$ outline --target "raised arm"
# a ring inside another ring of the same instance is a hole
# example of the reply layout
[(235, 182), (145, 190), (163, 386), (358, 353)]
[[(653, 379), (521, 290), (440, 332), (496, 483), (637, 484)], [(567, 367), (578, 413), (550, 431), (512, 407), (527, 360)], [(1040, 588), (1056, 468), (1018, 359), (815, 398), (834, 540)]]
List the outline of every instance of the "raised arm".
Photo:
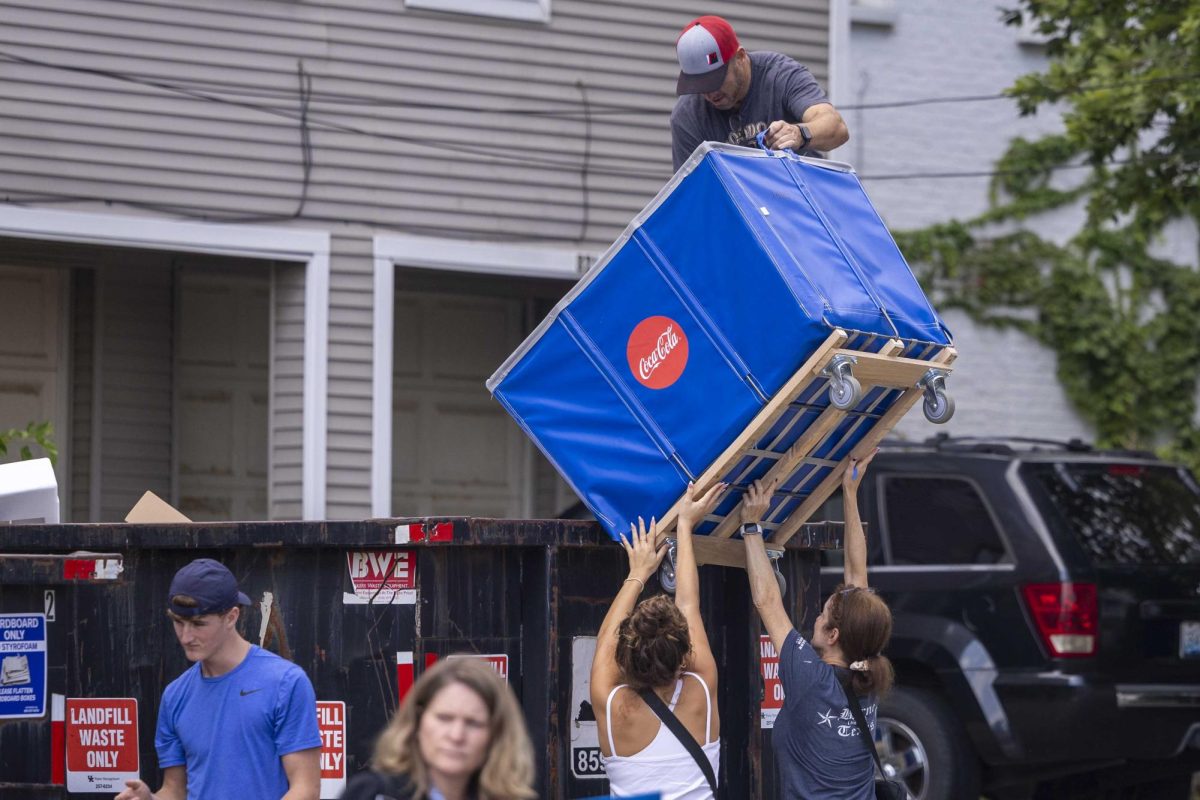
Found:
[[(622, 534), (620, 538), (629, 560), (629, 574), (622, 584), (608, 611), (597, 634), (596, 649), (591, 671), (590, 687), (594, 706), (596, 697), (606, 697), (609, 690), (620, 682), (620, 671), (615, 657), (619, 626), (623, 620), (631, 614), (647, 581), (654, 573), (666, 552), (665, 543), (656, 549), (654, 545), (656, 523), (651, 519), (651, 530), (647, 531), (643, 520), (639, 517), (639, 524), (631, 527), (631, 536), (629, 540)], [(601, 712), (602, 708), (595, 708), (598, 716)]]
[(784, 607), (780, 590), (766, 552), (762, 534), (747, 531), (744, 526), (761, 522), (777, 484), (773, 482), (764, 485), (760, 479), (751, 486), (742, 504), (743, 538), (745, 548), (747, 572), (754, 604), (777, 651), (782, 652), (784, 642), (794, 626)]
[(867, 547), (857, 500), (857, 491), (867, 467), (878, 451), (877, 449), (863, 459), (852, 458), (842, 476), (843, 503), (845, 527), (844, 534), (844, 583), (848, 586), (868, 587), (867, 554)]
[(680, 507), (677, 529), (677, 543), (675, 573), (676, 577), (675, 603), (686, 619), (693, 648), (691, 668), (707, 681), (711, 689), (715, 687), (717, 676), (717, 669), (700, 612), (699, 578), (693, 540), (693, 530), (716, 505), (727, 485), (718, 483), (701, 495), (697, 493), (693, 484), (689, 482), (687, 492)]

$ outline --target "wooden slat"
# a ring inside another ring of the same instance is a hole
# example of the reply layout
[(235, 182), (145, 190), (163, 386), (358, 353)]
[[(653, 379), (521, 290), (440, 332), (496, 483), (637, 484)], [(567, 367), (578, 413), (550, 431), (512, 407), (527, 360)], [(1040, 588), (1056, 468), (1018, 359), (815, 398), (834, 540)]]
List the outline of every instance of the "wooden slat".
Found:
[(854, 357), (857, 362), (852, 367), (852, 374), (859, 380), (865, 392), (871, 386), (905, 389), (915, 386), (931, 367), (930, 362), (914, 359), (878, 354), (863, 353), (850, 350), (839, 350), (837, 354)]
[[(786, 478), (818, 447), (828, 434), (836, 428), (847, 415), (847, 411), (838, 409), (830, 405), (787, 452), (764, 476), (764, 481), (768, 482), (778, 479), (782, 482)], [(723, 538), (732, 536), (738, 525), (743, 500), (722, 522), (710, 535)], [(895, 339), (886, 341), (878, 354), (860, 354), (869, 355), (873, 358), (887, 358), (903, 350), (903, 344)], [(864, 380), (863, 385), (864, 392), (869, 390), (869, 386)]]
[[(713, 485), (741, 458), (744, 451), (752, 446), (761, 435), (760, 431), (766, 429), (782, 415), (790, 404), (816, 375), (828, 364), (835, 352), (847, 339), (848, 335), (844, 330), (836, 329), (781, 389), (760, 411), (743, 431), (694, 483), (701, 494)], [(659, 523), (657, 541), (661, 542), (674, 529), (678, 519), (682, 496), (663, 516)]]
[[(839, 486), (843, 472), (849, 462), (849, 458), (843, 460), (776, 531), (770, 542), (777, 546), (783, 546)], [(923, 393), (922, 389), (912, 385), (868, 432), (851, 456), (857, 457), (870, 452), (921, 397)], [(931, 362), (922, 362), (926, 369), (935, 366), (948, 367), (956, 357), (956, 349), (947, 346)]]
[[(746, 565), (744, 547), (743, 542), (727, 539), (717, 539), (710, 536), (693, 536), (694, 549), (698, 565), (714, 565), (744, 569)], [(783, 547), (772, 542), (767, 545), (768, 550), (782, 552)]]

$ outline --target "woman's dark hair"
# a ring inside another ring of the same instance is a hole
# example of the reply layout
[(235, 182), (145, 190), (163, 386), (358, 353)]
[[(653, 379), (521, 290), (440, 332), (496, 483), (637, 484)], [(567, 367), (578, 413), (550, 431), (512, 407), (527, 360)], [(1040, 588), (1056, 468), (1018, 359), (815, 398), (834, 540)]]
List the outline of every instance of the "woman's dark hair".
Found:
[(826, 621), (827, 628), (837, 628), (839, 632), (838, 640), (843, 654), (849, 664), (866, 661), (867, 671), (851, 670), (851, 687), (857, 695), (864, 695), (873, 692), (882, 697), (889, 691), (894, 681), (894, 672), (891, 661), (881, 653), (890, 639), (892, 628), (892, 614), (886, 603), (873, 590), (843, 585), (838, 585), (829, 602)]
[(691, 643), (686, 620), (672, 600), (664, 595), (657, 595), (641, 602), (619, 626), (615, 657), (626, 681), (635, 689), (664, 686), (677, 678), (684, 669), (691, 651)]

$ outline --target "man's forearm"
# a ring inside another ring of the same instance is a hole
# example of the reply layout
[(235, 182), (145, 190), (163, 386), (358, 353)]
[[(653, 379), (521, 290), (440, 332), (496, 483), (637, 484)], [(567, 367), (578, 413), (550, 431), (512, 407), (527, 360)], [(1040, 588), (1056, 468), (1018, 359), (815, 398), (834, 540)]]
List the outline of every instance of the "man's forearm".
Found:
[(817, 114), (801, 123), (806, 126), (811, 136), (810, 147), (822, 151), (833, 150), (848, 141), (849, 136), (847, 127), (838, 111), (831, 109)]

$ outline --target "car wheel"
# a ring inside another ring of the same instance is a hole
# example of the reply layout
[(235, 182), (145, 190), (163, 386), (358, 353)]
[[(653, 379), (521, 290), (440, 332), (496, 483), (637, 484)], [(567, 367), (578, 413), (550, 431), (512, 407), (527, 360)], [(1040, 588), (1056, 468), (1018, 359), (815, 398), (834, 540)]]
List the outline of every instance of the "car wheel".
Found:
[(911, 688), (895, 688), (881, 703), (877, 713), (875, 740), (885, 774), (903, 780), (914, 800), (959, 800), (979, 797), (979, 766), (962, 726), (938, 694), (928, 690)]

